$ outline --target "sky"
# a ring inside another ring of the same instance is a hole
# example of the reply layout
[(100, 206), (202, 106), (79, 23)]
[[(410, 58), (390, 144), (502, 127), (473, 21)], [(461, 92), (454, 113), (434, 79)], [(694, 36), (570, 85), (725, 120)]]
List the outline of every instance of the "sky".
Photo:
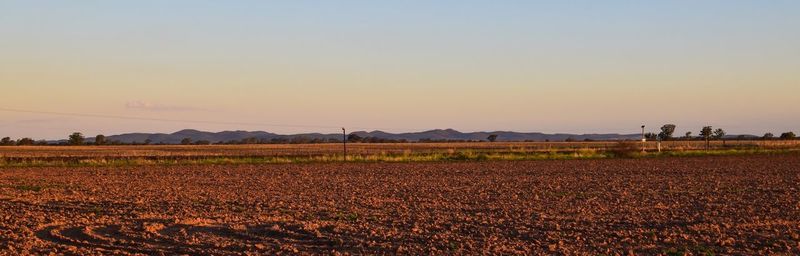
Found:
[(413, 1), (208, 1), (200, 0), (74, 1), (2, 0), (0, 10), (0, 136), (60, 139), (77, 130), (87, 135), (135, 132), (172, 132), (185, 128), (213, 131), (232, 130), (261, 130), (282, 133), (318, 132), (335, 133), (341, 129), (404, 132), (451, 128), (463, 131), (491, 131), (502, 130), (556, 133), (637, 133), (644, 123), (650, 132), (667, 123), (677, 124), (677, 134), (692, 130), (696, 135), (704, 124), (722, 128), (730, 134), (800, 131), (800, 8), (800, 1), (748, 1), (726, 0), (690, 1)]

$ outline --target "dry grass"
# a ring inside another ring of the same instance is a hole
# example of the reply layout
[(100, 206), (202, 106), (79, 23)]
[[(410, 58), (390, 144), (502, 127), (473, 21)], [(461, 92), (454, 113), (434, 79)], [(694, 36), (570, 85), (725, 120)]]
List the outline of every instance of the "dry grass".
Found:
[[(509, 142), (487, 143), (415, 143), (393, 144), (348, 144), (348, 161), (365, 162), (475, 161), (490, 160), (528, 160), (605, 158), (614, 157), (692, 156), (701, 155), (728, 155), (778, 153), (791, 153), (800, 150), (800, 141), (728, 141), (724, 147), (721, 141), (713, 141), (712, 150), (706, 151), (704, 141), (670, 141), (662, 143), (663, 153), (655, 153), (656, 143), (651, 141), (646, 144), (648, 153), (641, 154), (641, 142)], [(342, 144), (295, 144), (293, 145), (188, 145), (92, 146), (62, 146), (0, 147), (0, 166), (100, 166), (202, 164), (252, 164), (275, 163), (330, 162), (343, 161)]]

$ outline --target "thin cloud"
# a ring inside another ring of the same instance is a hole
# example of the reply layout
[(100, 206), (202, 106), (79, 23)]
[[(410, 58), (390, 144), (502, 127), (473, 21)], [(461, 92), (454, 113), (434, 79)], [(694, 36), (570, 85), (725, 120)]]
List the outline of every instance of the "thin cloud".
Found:
[(209, 111), (206, 109), (199, 108), (187, 106), (169, 105), (138, 100), (134, 101), (130, 101), (125, 104), (126, 109), (136, 110), (153, 111)]
[(18, 120), (14, 121), (17, 123), (24, 124), (31, 124), (46, 123), (50, 123), (58, 121), (62, 121), (64, 120), (56, 119), (20, 119), (22, 120)]

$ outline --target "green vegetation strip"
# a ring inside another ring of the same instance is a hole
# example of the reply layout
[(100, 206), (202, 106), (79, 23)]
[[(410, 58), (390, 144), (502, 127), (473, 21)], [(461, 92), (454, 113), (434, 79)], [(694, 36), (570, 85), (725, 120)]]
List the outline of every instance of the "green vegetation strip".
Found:
[[(800, 149), (732, 149), (700, 151), (668, 151), (657, 153), (625, 152), (625, 153), (587, 149), (583, 149), (572, 152), (530, 152), (526, 153), (514, 152), (497, 152), (493, 153), (466, 151), (435, 153), (349, 155), (346, 162), (435, 162), (458, 161), (515, 161), (548, 160), (592, 159), (617, 158), (689, 157), (710, 156), (727, 156), (765, 154), (793, 154), (800, 153)], [(344, 162), (342, 155), (325, 155), (321, 156), (249, 156), (245, 157), (213, 156), (198, 158), (144, 158), (140, 157), (110, 158), (101, 157), (86, 159), (38, 159), (34, 158), (23, 160), (16, 159), (12, 161), (5, 158), (0, 158), (0, 167), (80, 167), (103, 166), (177, 165), (217, 165), (240, 164), (280, 164), (303, 163), (336, 162)]]

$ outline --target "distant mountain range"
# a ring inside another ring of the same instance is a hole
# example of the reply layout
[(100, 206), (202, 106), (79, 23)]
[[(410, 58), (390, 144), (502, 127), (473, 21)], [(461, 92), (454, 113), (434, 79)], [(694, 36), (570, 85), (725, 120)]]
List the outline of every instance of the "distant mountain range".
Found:
[[(640, 134), (570, 134), (560, 133), (555, 134), (535, 133), (526, 133), (506, 131), (484, 132), (461, 132), (451, 129), (438, 129), (421, 132), (403, 133), (389, 133), (381, 131), (357, 131), (352, 133), (364, 138), (372, 137), (380, 139), (413, 141), (428, 140), (440, 141), (445, 140), (452, 140), (475, 141), (486, 140), (491, 135), (497, 135), (497, 141), (563, 141), (568, 139), (579, 140), (613, 140), (640, 139)], [(327, 134), (317, 133), (311, 133), (284, 135), (261, 131), (235, 131), (209, 132), (187, 129), (170, 134), (160, 133), (132, 133), (108, 136), (107, 141), (118, 141), (124, 143), (142, 143), (146, 141), (153, 143), (180, 144), (183, 139), (188, 138), (194, 141), (208, 141), (213, 143), (220, 142), (238, 141), (255, 138), (255, 140), (266, 141), (302, 139), (313, 140), (342, 140), (342, 134), (338, 133)], [(86, 138), (91, 141), (95, 138)]]

